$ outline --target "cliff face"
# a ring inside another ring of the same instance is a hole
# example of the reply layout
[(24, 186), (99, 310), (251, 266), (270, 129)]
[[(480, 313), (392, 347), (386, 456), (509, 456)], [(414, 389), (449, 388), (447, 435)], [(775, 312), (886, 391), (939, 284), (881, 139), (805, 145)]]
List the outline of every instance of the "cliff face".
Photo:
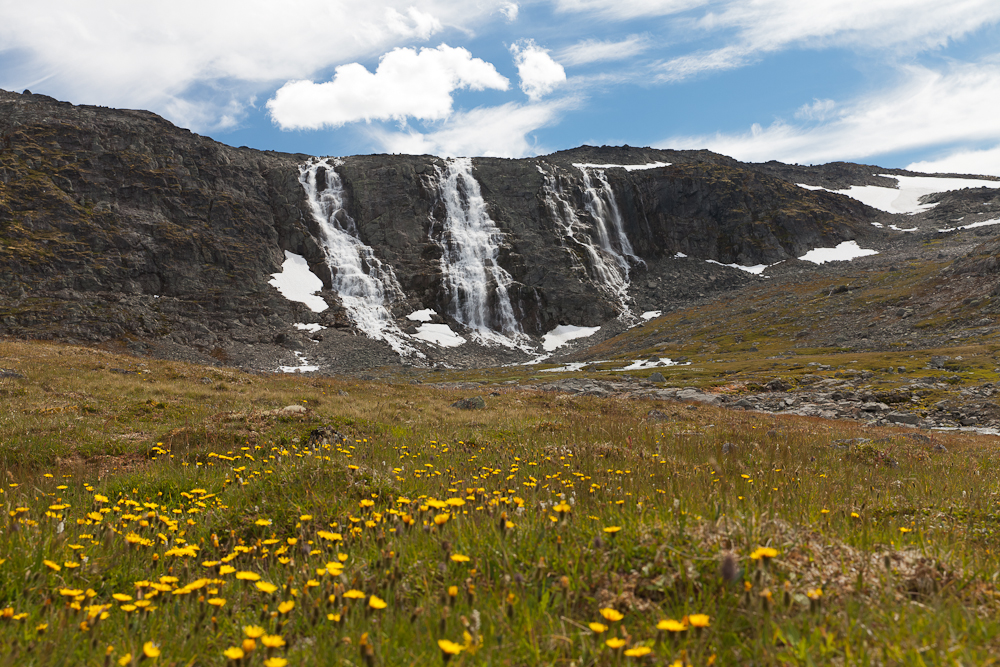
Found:
[[(402, 317), (416, 309), (432, 308), (456, 329), (535, 336), (561, 323), (594, 326), (629, 314), (640, 291), (648, 302), (665, 263), (678, 253), (705, 260), (748, 265), (771, 263), (872, 232), (869, 210), (840, 196), (805, 190), (757, 169), (711, 153), (586, 147), (533, 159), (446, 160), (430, 156), (356, 156), (305, 169), (309, 157), (232, 148), (175, 127), (152, 113), (70, 105), (43, 96), (0, 92), (0, 335), (87, 340), (167, 340), (205, 352), (230, 350), (233, 341), (249, 345), (281, 340), (292, 322), (314, 322), (344, 330), (360, 327), (357, 300), (382, 298), (389, 319), (377, 325), (394, 336), (410, 325)], [(268, 282), (285, 259), (284, 250), (302, 256), (327, 288), (320, 294), (331, 308), (317, 314), (283, 297)], [(349, 267), (332, 255), (331, 234), (343, 234), (357, 255)], [(324, 215), (303, 188), (303, 169), (312, 170)], [(356, 292), (366, 274), (375, 292)], [(631, 170), (610, 165), (661, 165)]]

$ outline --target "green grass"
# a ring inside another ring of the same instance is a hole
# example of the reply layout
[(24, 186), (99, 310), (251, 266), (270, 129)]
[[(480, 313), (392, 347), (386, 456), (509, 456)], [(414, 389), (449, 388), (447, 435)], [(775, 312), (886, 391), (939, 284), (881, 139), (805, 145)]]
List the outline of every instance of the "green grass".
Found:
[[(448, 406), (470, 392), (408, 384), (253, 375), (146, 360), (148, 374), (124, 375), (107, 369), (135, 367), (135, 360), (78, 348), (12, 343), (3, 345), (3, 367), (19, 369), (26, 379), (3, 379), (0, 558), (0, 611), (0, 663), (13, 665), (104, 664), (261, 665), (278, 657), (293, 665), (431, 665), (446, 661), (438, 640), (454, 641), (461, 649), (449, 665), (808, 664), (986, 664), (1000, 651), (995, 530), (1000, 517), (1000, 483), (995, 439), (956, 433), (923, 436), (912, 429), (864, 429), (858, 425), (648, 401), (564, 396), (494, 385), (485, 410), (465, 412)], [(268, 649), (261, 638), (239, 662), (224, 653), (242, 646), (252, 625), (285, 644)], [(656, 629), (659, 621), (688, 619), (707, 614), (710, 626), (673, 633)], [(311, 447), (309, 433), (329, 425), (347, 438)], [(310, 408), (303, 418), (267, 414), (290, 403)], [(235, 573), (247, 572), (276, 587), (268, 593)], [(778, 551), (770, 561), (750, 558), (762, 545)], [(142, 658), (146, 641), (160, 650), (158, 658)], [(624, 654), (644, 647), (652, 651), (642, 658)], [(388, 604), (375, 610), (372, 595)]]

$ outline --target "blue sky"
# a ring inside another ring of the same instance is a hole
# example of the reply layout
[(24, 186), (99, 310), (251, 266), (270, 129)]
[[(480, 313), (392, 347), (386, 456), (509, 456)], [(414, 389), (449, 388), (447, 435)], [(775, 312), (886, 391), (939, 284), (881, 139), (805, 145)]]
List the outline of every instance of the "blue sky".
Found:
[(843, 160), (926, 170), (1000, 175), (1000, 1), (988, 0), (651, 0), (350, 1), (174, 0), (170, 3), (62, 0), (0, 1), (0, 89), (33, 91), (76, 103), (152, 110), (177, 124), (232, 145), (322, 155), (394, 152), (522, 157), (588, 144), (711, 149), (743, 160), (818, 163)]

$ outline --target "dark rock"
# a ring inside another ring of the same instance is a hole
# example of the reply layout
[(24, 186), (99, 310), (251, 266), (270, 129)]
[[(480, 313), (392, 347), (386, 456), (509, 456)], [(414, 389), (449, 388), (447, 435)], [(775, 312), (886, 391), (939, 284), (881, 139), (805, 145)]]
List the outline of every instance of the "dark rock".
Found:
[(19, 372), (12, 369), (0, 368), (0, 378), (24, 379), (26, 376)]
[(918, 414), (895, 412), (891, 412), (885, 415), (885, 419), (891, 422), (896, 423), (914, 425), (919, 424), (921, 418)]
[(722, 445), (721, 450), (723, 454), (727, 454), (736, 449), (737, 445), (735, 443), (727, 442)]
[(787, 382), (780, 379), (773, 379), (765, 385), (768, 391), (775, 392), (786, 392), (791, 389), (791, 385)]
[(650, 382), (657, 383), (661, 383), (665, 382), (665, 378), (662, 373), (658, 372), (654, 372), (645, 379)]
[(461, 399), (450, 406), (463, 410), (486, 409), (486, 404), (484, 400), (481, 396), (476, 396), (474, 397)]

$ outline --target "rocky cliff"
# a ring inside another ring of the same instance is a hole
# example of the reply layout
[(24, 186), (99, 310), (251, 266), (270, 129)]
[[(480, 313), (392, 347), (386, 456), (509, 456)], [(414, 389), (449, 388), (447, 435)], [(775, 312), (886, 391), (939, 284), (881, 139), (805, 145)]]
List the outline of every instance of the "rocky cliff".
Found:
[[(869, 224), (875, 212), (840, 195), (800, 188), (779, 175), (708, 152), (584, 147), (537, 158), (450, 160), (429, 156), (370, 155), (318, 162), (308, 157), (229, 147), (178, 128), (151, 113), (72, 105), (43, 96), (0, 92), (0, 335), (125, 343), (136, 349), (181, 350), (231, 363), (254, 363), (262, 349), (307, 351), (335, 366), (347, 349), (364, 349), (371, 364), (396, 359), (400, 348), (411, 360), (440, 357), (440, 348), (411, 337), (417, 325), (404, 317), (414, 311), (433, 310), (432, 320), (485, 345), (508, 340), (510, 350), (525, 349), (558, 324), (592, 326), (633, 320), (642, 308), (661, 305), (679, 271), (678, 256), (745, 265), (768, 264), (878, 231)], [(291, 255), (301, 256), (323, 283), (323, 310), (287, 300), (269, 282)], [(747, 274), (703, 263), (703, 279), (721, 288), (751, 279)], [(328, 328), (308, 336), (291, 327), (298, 321)]]

